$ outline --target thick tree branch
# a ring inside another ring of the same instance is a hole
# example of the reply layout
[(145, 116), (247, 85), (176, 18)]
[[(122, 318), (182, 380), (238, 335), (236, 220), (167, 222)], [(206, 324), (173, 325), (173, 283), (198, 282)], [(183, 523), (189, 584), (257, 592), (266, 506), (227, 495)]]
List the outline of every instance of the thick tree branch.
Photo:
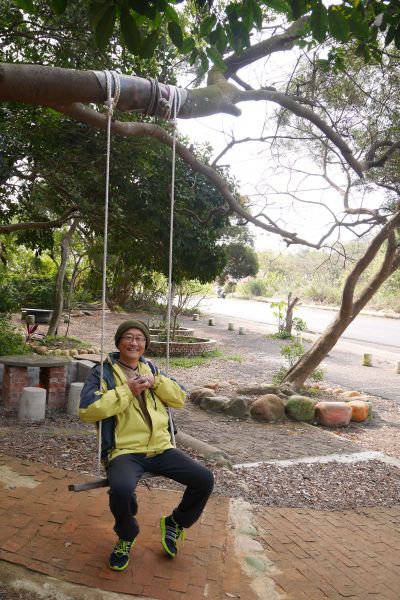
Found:
[(400, 226), (400, 212), (398, 212), (385, 224), (372, 241), (365, 253), (357, 262), (354, 267), (345, 284), (342, 295), (342, 302), (340, 312), (340, 316), (346, 318), (350, 318), (353, 314), (354, 309), (353, 300), (355, 288), (360, 276), (370, 264), (375, 257), (380, 248), (384, 242), (389, 237), (396, 227)]
[[(206, 176), (215, 186), (221, 194), (231, 210), (244, 219), (269, 232), (281, 236), (289, 244), (299, 244), (317, 248), (317, 245), (298, 237), (296, 233), (285, 230), (279, 227), (270, 226), (249, 214), (236, 199), (230, 190), (228, 184), (218, 172), (210, 166), (200, 162), (188, 148), (178, 141), (176, 147), (176, 154), (196, 172)], [(162, 127), (148, 123), (136, 122), (122, 122), (115, 119), (110, 126), (113, 133), (124, 137), (135, 136), (151, 137), (172, 148), (173, 138)], [(80, 104), (74, 104), (70, 106), (62, 106), (54, 107), (56, 110), (100, 129), (106, 129), (106, 117), (92, 109)]]
[(275, 52), (285, 51), (293, 49), (295, 43), (301, 36), (305, 25), (308, 21), (308, 17), (301, 17), (290, 26), (284, 33), (275, 35), (243, 50), (240, 55), (235, 54), (225, 59), (224, 62), (227, 68), (224, 74), (226, 78), (229, 78), (239, 70), (248, 65)]
[[(394, 142), (387, 140), (382, 141), (378, 141), (373, 144), (366, 155), (365, 166), (365, 170), (371, 169), (371, 168), (383, 166), (392, 155), (395, 151), (400, 149), (400, 142)], [(377, 150), (384, 147), (388, 147), (387, 151), (382, 154), (379, 158), (375, 158)]]
[(0, 233), (6, 234), (11, 233), (17, 231), (34, 229), (35, 230), (42, 230), (55, 228), (59, 228), (70, 219), (76, 217), (80, 208), (76, 207), (77, 206), (67, 209), (60, 218), (52, 221), (40, 222), (32, 222), (16, 223), (4, 225), (0, 225)]
[(357, 161), (348, 145), (342, 137), (318, 115), (305, 106), (298, 103), (294, 99), (279, 92), (265, 89), (251, 91), (243, 90), (244, 91), (237, 90), (235, 101), (237, 102), (254, 100), (258, 101), (262, 100), (267, 101), (271, 101), (281, 106), (296, 115), (314, 124), (319, 130), (323, 132), (326, 136), (340, 151), (345, 160), (362, 179), (363, 175), (363, 167), (361, 163)]
[[(93, 103), (102, 104), (106, 99), (106, 94), (96, 75), (90, 71), (82, 71), (21, 64), (14, 65), (2, 64), (0, 68), (0, 100), (14, 101), (51, 107), (65, 106), (78, 103), (88, 104)], [(340, 151), (346, 162), (362, 177), (362, 165), (355, 159), (350, 148), (341, 136), (319, 116), (293, 99), (272, 89), (252, 90), (240, 90), (226, 80), (223, 74), (213, 69), (210, 73), (207, 87), (193, 90), (182, 90), (184, 100), (178, 115), (179, 119), (206, 116), (219, 113), (226, 113), (239, 116), (241, 112), (236, 103), (248, 101), (271, 101), (289, 110), (294, 114), (314, 124)], [(118, 108), (124, 111), (133, 111), (144, 112), (147, 106), (152, 84), (146, 79), (121, 75), (121, 92)], [(169, 87), (160, 83), (161, 96), (166, 99), (169, 97)]]
[(374, 295), (383, 283), (391, 274), (395, 272), (400, 265), (400, 252), (396, 245), (396, 240), (394, 231), (391, 231), (388, 237), (387, 243), (387, 247), (384, 260), (379, 270), (373, 278), (368, 283), (360, 294), (358, 300), (354, 302), (353, 313), (357, 314), (367, 303)]

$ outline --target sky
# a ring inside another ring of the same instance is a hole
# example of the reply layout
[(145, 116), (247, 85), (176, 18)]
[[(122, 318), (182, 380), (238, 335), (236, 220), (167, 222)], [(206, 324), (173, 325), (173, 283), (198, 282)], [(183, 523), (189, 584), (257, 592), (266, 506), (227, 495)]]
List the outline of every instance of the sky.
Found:
[[(232, 174), (238, 182), (241, 193), (250, 197), (253, 202), (259, 200), (260, 206), (264, 206), (266, 196), (268, 203), (268, 215), (286, 229), (297, 232), (299, 236), (316, 243), (332, 222), (332, 213), (311, 203), (322, 200), (337, 213), (342, 208), (342, 199), (339, 193), (330, 187), (320, 177), (306, 178), (302, 175), (296, 176), (283, 169), (277, 170), (265, 145), (259, 142), (238, 144), (219, 161), (220, 165), (229, 165)], [(278, 105), (262, 101), (257, 102), (242, 102), (238, 106), (242, 111), (242, 115), (238, 117), (222, 114), (196, 119), (178, 121), (178, 131), (196, 142), (209, 142), (214, 149), (213, 158), (230, 142), (233, 135), (236, 140), (248, 137), (257, 138), (261, 135), (270, 135), (274, 134), (273, 115)], [(240, 77), (257, 89), (261, 86), (275, 86), (279, 89), (281, 83), (287, 83), (297, 57), (296, 51), (278, 53), (266, 60), (259, 61), (239, 73)], [(257, 250), (271, 249), (285, 249), (286, 245), (279, 236), (268, 233), (257, 227), (252, 226), (252, 230), (255, 235), (255, 246)], [(307, 172), (318, 173), (320, 169), (305, 156), (296, 156), (297, 166)], [(292, 197), (283, 195), (288, 187), (293, 191), (298, 187), (300, 180), (302, 189), (302, 202), (293, 203)], [(341, 240), (345, 242), (355, 238), (350, 232), (342, 229)], [(342, 173), (329, 173), (337, 184), (341, 183)], [(265, 196), (266, 185), (273, 186)], [(332, 241), (338, 236), (336, 232)]]
[[(233, 137), (238, 140), (250, 137), (258, 138), (262, 135), (272, 135), (274, 131), (270, 120), (277, 107), (271, 103), (260, 102), (243, 102), (238, 105), (242, 112), (240, 117), (225, 114), (221, 114), (191, 120), (179, 119), (178, 124), (179, 133), (189, 136), (192, 141), (210, 143), (214, 150), (213, 159), (223, 150)], [(265, 144), (258, 142), (248, 142), (235, 145), (219, 162), (220, 165), (229, 165), (232, 173), (238, 182), (241, 193), (248, 196), (255, 202), (259, 197), (262, 207), (265, 201), (262, 196), (266, 180), (276, 191), (284, 192), (288, 185), (294, 186), (294, 178), (289, 185), (289, 174), (283, 171), (274, 175), (269, 170), (272, 162)], [(282, 227), (297, 231), (301, 237), (307, 237), (314, 241), (318, 240), (322, 230), (332, 219), (327, 211), (318, 212), (314, 204), (311, 208), (303, 203), (295, 210), (290, 196), (279, 197), (270, 190), (268, 194), (268, 215), (277, 220)], [(280, 81), (285, 81), (292, 69), (294, 55), (289, 53), (281, 53), (272, 60), (259, 62), (255, 65), (240, 72), (240, 76), (256, 88), (262, 85), (279, 85)], [(255, 246), (257, 250), (271, 248), (276, 249), (286, 247), (279, 236), (268, 233), (257, 227), (250, 226), (255, 238)], [(320, 200), (322, 191), (307, 191), (307, 199)], [(314, 181), (303, 185), (307, 187), (320, 188), (322, 181)], [(330, 202), (339, 203), (338, 193), (330, 191)], [(303, 168), (316, 172), (316, 167), (307, 161), (302, 164)]]

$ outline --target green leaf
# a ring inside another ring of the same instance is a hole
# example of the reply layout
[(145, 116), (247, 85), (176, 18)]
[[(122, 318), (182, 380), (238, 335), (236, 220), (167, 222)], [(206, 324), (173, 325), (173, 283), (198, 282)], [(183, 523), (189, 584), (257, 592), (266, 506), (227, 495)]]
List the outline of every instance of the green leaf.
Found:
[(121, 28), (121, 32), (127, 47), (131, 52), (135, 55), (139, 53), (142, 42), (142, 36), (140, 30), (137, 25), (137, 23), (126, 4), (124, 4), (121, 9), (120, 20)]
[(202, 70), (205, 74), (208, 71), (209, 67), (209, 61), (207, 56), (206, 53), (202, 52), (200, 52), (199, 55), (201, 63)]
[(175, 46), (179, 49), (181, 49), (183, 44), (183, 33), (181, 28), (179, 24), (175, 22), (169, 22), (168, 25), (168, 32), (171, 40)]
[(95, 29), (95, 34), (96, 42), (99, 48), (105, 48), (110, 39), (113, 32), (114, 27), (116, 18), (116, 6), (108, 6), (103, 16), (99, 21)]
[(226, 50), (227, 40), (226, 34), (222, 26), (218, 23), (216, 28), (208, 35), (208, 40), (211, 46), (215, 46), (221, 55)]
[(194, 47), (189, 58), (189, 64), (192, 65), (195, 63), (199, 53), (198, 49), (195, 47)]
[(254, 20), (253, 10), (253, 6), (252, 5), (251, 0), (244, 0), (242, 17), (242, 21), (245, 27), (249, 30), (252, 28)]
[(151, 32), (144, 40), (140, 49), (140, 53), (139, 53), (142, 58), (152, 58), (156, 49), (159, 37), (159, 30), (157, 29)]
[(156, 16), (157, 11), (156, 7), (148, 2), (143, 2), (143, 0), (128, 0), (128, 4), (133, 10), (139, 14), (146, 15), (149, 19), (153, 20)]
[(369, 25), (362, 17), (359, 13), (352, 12), (350, 13), (349, 22), (350, 30), (359, 38), (368, 38), (370, 31)]
[[(288, 3), (290, 7), (292, 13), (293, 19), (297, 19), (307, 13), (311, 7), (311, 3), (306, 0), (288, 0)], [(272, 2), (272, 6), (274, 4), (275, 0)]]
[(311, 14), (310, 19), (310, 24), (313, 35), (315, 39), (319, 42), (324, 41), (326, 35), (328, 23), (328, 19), (327, 10), (320, 0), (314, 7)]
[(394, 39), (395, 45), (397, 49), (400, 49), (400, 25), (398, 25), (398, 26), (395, 33)]
[[(262, 11), (257, 1), (258, 0), (252, 0), (252, 5), (254, 18), (254, 22), (257, 28), (260, 29), (262, 28), (263, 20), (263, 16)], [(286, 10), (288, 10), (288, 6), (286, 4)]]
[(187, 54), (193, 50), (195, 46), (195, 42), (193, 38), (194, 37), (188, 37), (184, 39), (181, 50), (184, 54)]
[(165, 14), (168, 19), (169, 22), (173, 21), (174, 22), (178, 24), (180, 23), (179, 15), (171, 5), (167, 5), (165, 9)]
[(15, 4), (20, 8), (28, 12), (32, 12), (34, 11), (33, 0), (15, 0)]
[(285, 0), (268, 0), (268, 8), (270, 8), (279, 13), (283, 13), (288, 14), (290, 9), (289, 8), (289, 3)]
[(65, 11), (68, 4), (68, 0), (52, 0), (51, 3), (54, 10), (57, 15), (60, 15)]
[(206, 49), (206, 51), (207, 55), (218, 69), (220, 69), (223, 73), (226, 69), (226, 66), (222, 58), (218, 52), (215, 48), (210, 47)]
[(341, 42), (346, 42), (349, 37), (350, 30), (348, 21), (338, 7), (334, 6), (330, 6), (328, 10), (328, 14), (329, 30), (332, 37)]
[(98, 1), (100, 0), (94, 0), (89, 4), (88, 15), (88, 19), (90, 24), (93, 29), (97, 29), (96, 28), (99, 22), (103, 17), (109, 7), (109, 4), (107, 0)]
[(388, 46), (394, 39), (396, 32), (396, 28), (395, 24), (392, 24), (389, 28), (386, 35), (385, 40), (385, 46)]
[(214, 15), (207, 15), (202, 21), (200, 25), (200, 37), (205, 37), (211, 32), (214, 27), (216, 23), (216, 16)]

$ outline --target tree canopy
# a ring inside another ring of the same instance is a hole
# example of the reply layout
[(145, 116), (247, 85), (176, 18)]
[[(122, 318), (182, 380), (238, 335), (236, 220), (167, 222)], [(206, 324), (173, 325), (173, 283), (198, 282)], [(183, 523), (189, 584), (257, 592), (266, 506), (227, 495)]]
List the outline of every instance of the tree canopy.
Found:
[[(377, 40), (378, 34), (384, 34), (385, 47), (392, 42), (400, 49), (400, 14), (397, 0), (343, 0), (333, 2), (318, 0), (246, 0), (221, 3), (214, 0), (92, 0), (86, 3), (86, 19), (92, 28), (98, 48), (106, 47), (116, 29), (119, 33), (120, 41), (132, 54), (146, 59), (153, 57), (165, 34), (180, 54), (185, 55), (190, 65), (199, 63), (204, 73), (208, 70), (210, 61), (222, 70), (228, 68), (222, 59), (228, 50), (239, 54), (251, 46), (255, 33), (263, 30), (266, 16), (270, 11), (282, 15), (290, 22), (305, 17), (300, 38), (297, 43), (308, 44), (324, 42), (328, 36), (340, 44), (354, 38), (356, 44), (355, 51), (367, 61), (380, 56), (380, 49)], [(43, 0), (14, 0), (15, 4), (26, 12), (35, 13), (43, 5)], [(61, 15), (76, 3), (69, 0), (48, 0), (49, 5), (56, 15)], [(336, 54), (332, 51), (330, 58), (338, 60)]]

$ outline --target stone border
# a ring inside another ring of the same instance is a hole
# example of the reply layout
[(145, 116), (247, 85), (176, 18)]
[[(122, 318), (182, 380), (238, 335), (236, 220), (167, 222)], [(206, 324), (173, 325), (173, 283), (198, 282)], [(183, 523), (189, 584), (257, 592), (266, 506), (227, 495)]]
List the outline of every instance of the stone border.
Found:
[[(176, 357), (185, 357), (198, 356), (198, 355), (216, 350), (218, 341), (206, 338), (196, 338), (196, 342), (174, 342), (170, 341), (169, 354)], [(167, 342), (158, 341), (152, 339), (150, 345), (148, 354), (151, 356), (166, 356), (166, 350)]]
[[(176, 335), (180, 337), (193, 337), (194, 335), (194, 329), (186, 328), (179, 328), (175, 329), (175, 335)], [(159, 335), (161, 333), (165, 334), (165, 330), (160, 328), (150, 328), (150, 331), (151, 337)]]

